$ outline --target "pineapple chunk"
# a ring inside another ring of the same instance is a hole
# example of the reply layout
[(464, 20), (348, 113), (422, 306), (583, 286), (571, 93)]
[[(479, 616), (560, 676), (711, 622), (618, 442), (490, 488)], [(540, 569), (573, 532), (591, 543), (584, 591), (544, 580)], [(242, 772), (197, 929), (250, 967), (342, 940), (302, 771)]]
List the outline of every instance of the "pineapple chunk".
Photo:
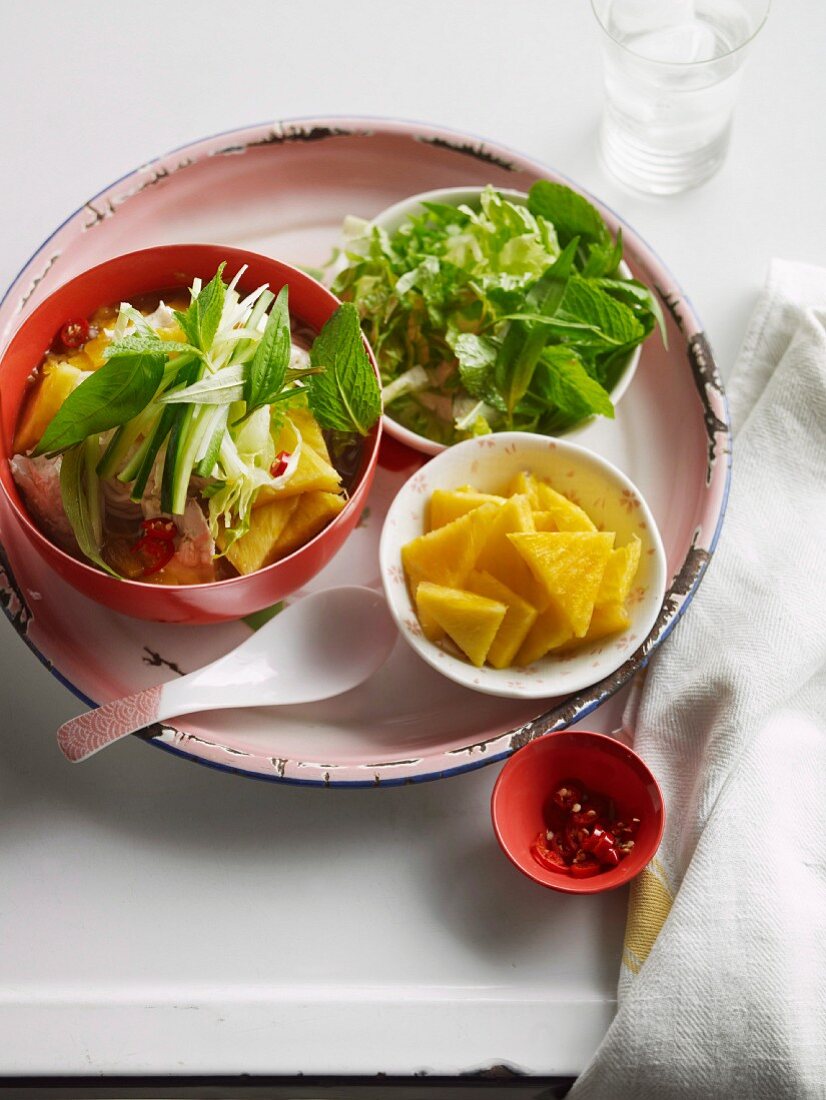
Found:
[(534, 511), (539, 508), (538, 489), (538, 482), (534, 475), (526, 471), (520, 471), (511, 481), (508, 487), (507, 496), (524, 495), (528, 497), (530, 502), (531, 507)]
[(85, 378), (85, 368), (80, 368), (65, 361), (53, 360), (44, 365), (40, 382), (28, 400), (23, 415), (19, 421), (14, 440), (14, 452), (19, 453), (26, 453), (37, 445), (63, 402), (69, 395)]
[(418, 585), (416, 595), (416, 608), (419, 621), (423, 633), (426, 638), (433, 643), (437, 643), (445, 637), (445, 632), (437, 621), (427, 609), (427, 601), (420, 603), (418, 599)]
[(637, 535), (633, 535), (630, 541), (624, 546), (613, 550), (608, 560), (596, 600), (597, 608), (609, 604), (623, 604), (627, 598), (639, 565), (641, 550), (641, 542)]
[(583, 637), (587, 631), (608, 558), (613, 546), (614, 534), (593, 532), (543, 532), (509, 534), (509, 538), (549, 597), (563, 613), (576, 637)]
[(533, 515), (534, 528), (537, 532), (546, 531), (555, 531), (559, 530), (554, 513), (549, 511), (534, 510)]
[[(299, 497), (294, 496), (281, 500), (273, 501), (252, 511), (249, 530), (226, 550), (226, 556), (233, 566), (242, 574), (249, 574), (273, 562), (278, 557), (276, 548), (284, 530), (299, 504)], [(224, 549), (225, 539), (219, 537), (218, 541), (219, 549)]]
[(402, 563), (412, 589), (421, 581), (428, 581), (453, 588), (460, 587), (473, 567), (499, 509), (495, 504), (487, 504), (476, 508), (448, 524), (414, 539), (402, 548)]
[(537, 610), (505, 585), (487, 573), (475, 571), (468, 576), (466, 586), (469, 591), (504, 604), (508, 609), (486, 657), (489, 664), (498, 669), (509, 667), (537, 617)]
[(614, 602), (595, 607), (588, 630), (582, 639), (573, 639), (562, 646), (562, 651), (567, 651), (598, 640), (606, 636), (626, 630), (631, 625), (631, 620), (625, 608), (622, 604)]
[(429, 530), (434, 530), (449, 523), (477, 507), (487, 503), (493, 503), (499, 505), (505, 504), (505, 498), (490, 494), (479, 493), (464, 487), (459, 490), (435, 490), (431, 497), (429, 507)]
[(532, 532), (534, 528), (529, 499), (526, 495), (518, 494), (510, 498), (498, 510), (476, 564), (478, 570), (488, 573), (516, 593), (533, 606), (541, 610), (547, 602), (543, 589), (536, 584), (529, 569), (508, 538), (509, 534), (517, 532)]
[(624, 605), (617, 603), (611, 603), (595, 608), (586, 638), (591, 641), (625, 630), (631, 625), (631, 620)]
[(320, 427), (309, 409), (302, 406), (296, 406), (289, 409), (287, 416), (294, 428), (286, 424), (282, 425), (275, 444), (276, 452), (291, 451), (295, 446), (294, 427), (302, 436), (302, 446), (297, 467), (289, 481), (281, 489), (261, 488), (255, 500), (254, 509), (272, 501), (310, 492), (339, 493), (342, 480), (333, 466)]
[[(253, 509), (257, 509), (275, 500), (279, 500), (314, 491), (337, 493), (340, 488), (340, 478), (336, 470), (313, 450), (311, 446), (302, 446), (297, 467), (289, 481), (281, 489), (275, 489), (265, 486), (257, 493)], [(280, 436), (277, 451), (290, 449), (294, 444), (291, 432)], [(280, 446), (283, 439), (284, 447)]]
[(423, 581), (416, 590), (417, 608), (441, 627), (476, 667), (482, 666), (507, 611), (506, 604), (476, 594)]
[[(111, 342), (105, 331), (101, 330), (98, 335), (86, 342), (83, 347), (83, 351), (88, 361), (89, 365), (86, 369), (90, 369), (97, 370), (105, 363), (104, 352)], [(179, 336), (175, 336), (175, 339), (183, 339), (183, 333)], [(172, 339), (172, 336), (166, 337), (162, 334), (161, 338)]]
[[(307, 445), (328, 465), (332, 465), (328, 449), (321, 429), (309, 408), (302, 406), (292, 406), (287, 414), (293, 424), (301, 434), (303, 443)], [(281, 450), (281, 446), (276, 449)]]
[(536, 481), (537, 511), (550, 512), (559, 531), (595, 531), (596, 527), (584, 510), (544, 482)]
[[(156, 330), (159, 337), (163, 340), (169, 342), (186, 342), (186, 336), (179, 324), (174, 324), (163, 328)], [(84, 350), (88, 350), (90, 344), (87, 344)]]
[(516, 655), (515, 664), (522, 666), (526, 666), (543, 657), (550, 651), (561, 647), (571, 639), (572, 635), (571, 627), (566, 617), (558, 607), (552, 603), (536, 619)]
[(297, 497), (297, 506), (289, 517), (274, 546), (272, 560), (277, 560), (291, 553), (305, 544), (317, 534), (343, 510), (347, 500), (340, 495), (322, 491), (311, 491)]

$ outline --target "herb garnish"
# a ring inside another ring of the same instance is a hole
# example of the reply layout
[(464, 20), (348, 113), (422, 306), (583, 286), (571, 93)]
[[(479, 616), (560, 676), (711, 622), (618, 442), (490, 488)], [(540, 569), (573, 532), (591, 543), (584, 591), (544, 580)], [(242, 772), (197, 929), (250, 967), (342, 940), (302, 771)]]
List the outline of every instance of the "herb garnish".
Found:
[(381, 414), (381, 397), (372, 371), (365, 370), (365, 363), (369, 367), (357, 311), (352, 304), (343, 304), (326, 324), (314, 342), (311, 353), (311, 364), (321, 372), (308, 378), (307, 383), (310, 408), (322, 428), (338, 431), (353, 431), (365, 436)]
[(409, 219), (391, 236), (359, 218), (346, 222), (348, 267), (335, 278), (334, 291), (357, 307), (364, 331), (378, 356), (388, 414), (413, 431), (443, 443), (508, 428), (553, 433), (593, 414), (614, 415), (610, 392), (630, 352), (658, 325), (664, 330), (661, 311), (650, 289), (637, 280), (620, 278), (621, 234), (615, 240), (597, 210), (580, 195), (561, 184), (540, 180), (531, 188), (526, 206), (511, 201), (489, 187), (482, 192), (480, 209), (427, 202), (424, 214)]
[(193, 472), (208, 482), (199, 491), (207, 502), (212, 538), (222, 535), (225, 548), (248, 529), (254, 499), (263, 487), (279, 488), (274, 446), (283, 420), (275, 410), (291, 402), (307, 404), (321, 427), (356, 436), (365, 436), (381, 414), (381, 392), (363, 340), (355, 307), (344, 304), (333, 314), (315, 339), (307, 369), (290, 366), (293, 352), (287, 286), (275, 297), (265, 286), (242, 298), (236, 288), (241, 271), (229, 285), (223, 282), (224, 263), (207, 286), (193, 285), (191, 306), (174, 314), (185, 340), (163, 339), (131, 305), (123, 304), (103, 366), (86, 378), (64, 401), (36, 448), (35, 454), (62, 454), (61, 489), (65, 510), (84, 556), (110, 572), (101, 555), (100, 478), (113, 476), (130, 487), (131, 500), (141, 501), (153, 470), (158, 472), (161, 511), (175, 516), (184, 513)]

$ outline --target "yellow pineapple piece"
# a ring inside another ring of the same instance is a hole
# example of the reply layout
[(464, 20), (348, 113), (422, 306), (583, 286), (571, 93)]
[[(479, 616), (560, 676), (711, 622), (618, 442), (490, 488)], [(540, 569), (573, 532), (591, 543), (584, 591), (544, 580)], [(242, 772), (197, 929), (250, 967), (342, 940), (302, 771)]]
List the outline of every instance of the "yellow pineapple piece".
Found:
[[(226, 557), (241, 575), (251, 573), (275, 561), (277, 556), (276, 549), (280, 536), (299, 504), (299, 498), (294, 496), (281, 500), (273, 501), (252, 511), (249, 530), (240, 538), (234, 541), (226, 552)], [(226, 540), (219, 535), (218, 544), (220, 550), (225, 549)]]
[(417, 609), (437, 623), (476, 667), (482, 666), (508, 609), (505, 604), (470, 592), (423, 581), (416, 590)]
[[(322, 430), (309, 408), (299, 405), (290, 407), (287, 415), (293, 424), (301, 433), (303, 444), (308, 445), (327, 465), (332, 465), (328, 449), (324, 439)], [(281, 450), (281, 446), (276, 449)]]
[(616, 602), (611, 602), (594, 608), (593, 614), (588, 630), (583, 638), (572, 639), (561, 647), (561, 651), (568, 651), (598, 640), (606, 636), (626, 630), (631, 625), (631, 620), (624, 606)]
[(537, 511), (550, 512), (559, 531), (595, 531), (596, 527), (584, 510), (546, 483), (541, 481), (536, 481)]
[(281, 532), (273, 549), (272, 560), (278, 560), (302, 546), (317, 534), (342, 511), (347, 501), (342, 495), (321, 491), (311, 491), (296, 497), (297, 505)]
[(43, 366), (40, 380), (26, 404), (23, 415), (18, 424), (14, 440), (14, 452), (23, 453), (35, 447), (65, 399), (84, 380), (86, 368), (80, 368), (65, 361), (53, 360)]
[(537, 532), (546, 531), (555, 531), (559, 530), (554, 513), (549, 511), (534, 510), (533, 515), (534, 528)]
[(469, 574), (466, 584), (467, 590), (481, 596), (500, 602), (506, 606), (506, 613), (487, 655), (487, 662), (497, 669), (509, 667), (537, 617), (538, 611), (521, 597), (488, 573), (474, 571)]
[[(340, 490), (341, 479), (335, 468), (325, 461), (309, 445), (302, 445), (297, 467), (289, 481), (281, 489), (275, 489), (265, 486), (257, 493), (253, 509), (259, 508), (274, 500), (284, 499), (312, 491), (336, 493)], [(277, 453), (282, 450), (291, 450), (295, 442), (290, 430), (286, 429), (282, 434), (276, 447)]]
[(595, 608), (586, 638), (590, 642), (608, 635), (626, 630), (631, 624), (631, 620), (624, 605), (620, 603), (611, 603)]
[(558, 606), (551, 603), (536, 619), (516, 655), (514, 664), (526, 666), (543, 657), (550, 651), (558, 649), (571, 639), (572, 631), (569, 622)]
[(487, 504), (476, 508), (448, 524), (412, 540), (402, 547), (402, 563), (412, 590), (423, 580), (450, 587), (460, 587), (475, 564), (480, 551), (485, 542), (490, 526), (499, 510), (497, 505)]
[(523, 495), (527, 496), (533, 510), (537, 509), (539, 505), (537, 490), (538, 482), (534, 475), (527, 471), (521, 471), (510, 481), (507, 492), (507, 496)]
[(445, 632), (433, 616), (429, 612), (427, 606), (427, 599), (420, 605), (417, 594), (415, 600), (418, 619), (424, 635), (430, 642), (437, 643), (445, 637)]
[(576, 637), (583, 637), (587, 631), (607, 561), (613, 546), (614, 534), (605, 532), (542, 532), (509, 534), (509, 538), (551, 600), (563, 612)]
[(597, 607), (613, 603), (622, 605), (627, 598), (639, 565), (641, 550), (641, 543), (639, 537), (633, 534), (631, 540), (624, 546), (613, 550), (608, 560), (596, 600)]
[(110, 343), (110, 339), (102, 329), (94, 338), (86, 342), (83, 348), (88, 364), (84, 369), (98, 370), (105, 363), (104, 352)]
[(524, 494), (518, 494), (509, 498), (505, 504), (499, 508), (491, 526), (487, 539), (477, 559), (476, 568), (491, 575), (540, 611), (548, 601), (543, 589), (536, 584), (529, 568), (508, 538), (511, 533), (534, 531), (529, 498)]
[[(187, 342), (186, 335), (178, 324), (174, 324), (164, 328), (156, 330), (159, 337), (163, 340), (169, 342)], [(89, 345), (87, 344), (84, 350), (88, 350)]]
[(490, 503), (501, 505), (505, 504), (505, 497), (475, 492), (468, 487), (464, 487), (460, 490), (436, 490), (432, 493), (429, 504), (429, 530), (434, 530), (456, 519), (470, 511), (484, 504)]

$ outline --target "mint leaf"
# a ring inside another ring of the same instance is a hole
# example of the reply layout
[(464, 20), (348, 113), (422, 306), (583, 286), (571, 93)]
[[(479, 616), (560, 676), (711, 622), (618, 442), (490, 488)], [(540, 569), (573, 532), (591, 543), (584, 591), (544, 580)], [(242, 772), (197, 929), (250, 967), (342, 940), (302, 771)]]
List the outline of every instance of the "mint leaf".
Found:
[(566, 246), (574, 236), (579, 236), (583, 241), (603, 244), (610, 240), (610, 234), (598, 211), (583, 197), (564, 185), (546, 180), (540, 180), (533, 184), (529, 192), (528, 210), (554, 224), (560, 244)]
[(187, 343), (162, 340), (154, 330), (148, 328), (134, 332), (117, 342), (110, 344), (104, 349), (103, 358), (107, 361), (114, 358), (148, 352), (161, 352), (166, 356), (175, 353), (182, 355), (195, 356), (200, 356), (198, 349)]
[[(647, 332), (656, 323), (666, 347), (668, 346), (665, 319), (659, 302), (649, 287), (635, 279), (596, 278), (593, 282), (612, 296), (633, 308)], [(650, 326), (646, 321), (646, 314), (650, 315), (651, 321)]]
[(219, 267), (213, 279), (202, 289), (185, 312), (175, 310), (175, 315), (189, 342), (196, 348), (205, 352), (209, 350), (220, 324), (227, 289), (221, 276), (227, 263), (223, 262)]
[(602, 244), (596, 243), (590, 244), (588, 248), (588, 256), (582, 271), (583, 276), (590, 278), (597, 278), (615, 275), (623, 255), (622, 233), (619, 229), (616, 241), (609, 240)]
[(562, 346), (546, 348), (542, 355), (539, 368), (536, 373), (534, 390), (550, 404), (554, 406), (566, 416), (575, 420), (594, 414), (600, 414), (610, 418), (614, 418), (614, 409), (610, 396), (600, 384), (589, 375), (584, 365), (575, 352)]
[(498, 345), (488, 338), (470, 333), (463, 333), (449, 341), (459, 364), (459, 370), (463, 386), (470, 395), (478, 398), (500, 411), (505, 411), (505, 403), (494, 382), (494, 373), (498, 351)]
[(265, 330), (249, 366), (244, 394), (247, 405), (247, 414), (264, 405), (272, 403), (283, 388), (291, 355), (291, 334), (288, 304), (288, 288), (285, 284), (279, 293), (271, 309)]
[(323, 368), (322, 372), (307, 378), (306, 384), (310, 409), (321, 427), (329, 430), (354, 431), (366, 436), (381, 414), (381, 396), (377, 379), (365, 349), (356, 307), (349, 303), (343, 303), (326, 323), (314, 341), (311, 351), (311, 365), (315, 368)]
[(635, 344), (641, 340), (645, 334), (644, 328), (631, 309), (582, 277), (574, 275), (568, 282), (558, 313), (560, 320), (580, 321), (602, 331), (607, 340), (617, 345)]
[(105, 432), (124, 423), (141, 412), (154, 395), (163, 377), (166, 358), (164, 345), (143, 350), (116, 344), (105, 364), (88, 377), (65, 399), (47, 428), (33, 454), (37, 455), (58, 453), (76, 445), (92, 434)]

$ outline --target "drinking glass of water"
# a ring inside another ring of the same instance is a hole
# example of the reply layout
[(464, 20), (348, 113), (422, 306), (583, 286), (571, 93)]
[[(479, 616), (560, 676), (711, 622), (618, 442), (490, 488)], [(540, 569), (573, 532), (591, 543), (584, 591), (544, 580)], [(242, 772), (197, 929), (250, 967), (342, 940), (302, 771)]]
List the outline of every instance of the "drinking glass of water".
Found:
[(771, 0), (590, 0), (602, 31), (606, 103), (599, 136), (600, 153), (608, 169), (620, 180), (636, 189), (655, 194), (673, 194), (702, 183), (718, 169), (725, 157), (742, 68), (749, 47), (766, 20)]

